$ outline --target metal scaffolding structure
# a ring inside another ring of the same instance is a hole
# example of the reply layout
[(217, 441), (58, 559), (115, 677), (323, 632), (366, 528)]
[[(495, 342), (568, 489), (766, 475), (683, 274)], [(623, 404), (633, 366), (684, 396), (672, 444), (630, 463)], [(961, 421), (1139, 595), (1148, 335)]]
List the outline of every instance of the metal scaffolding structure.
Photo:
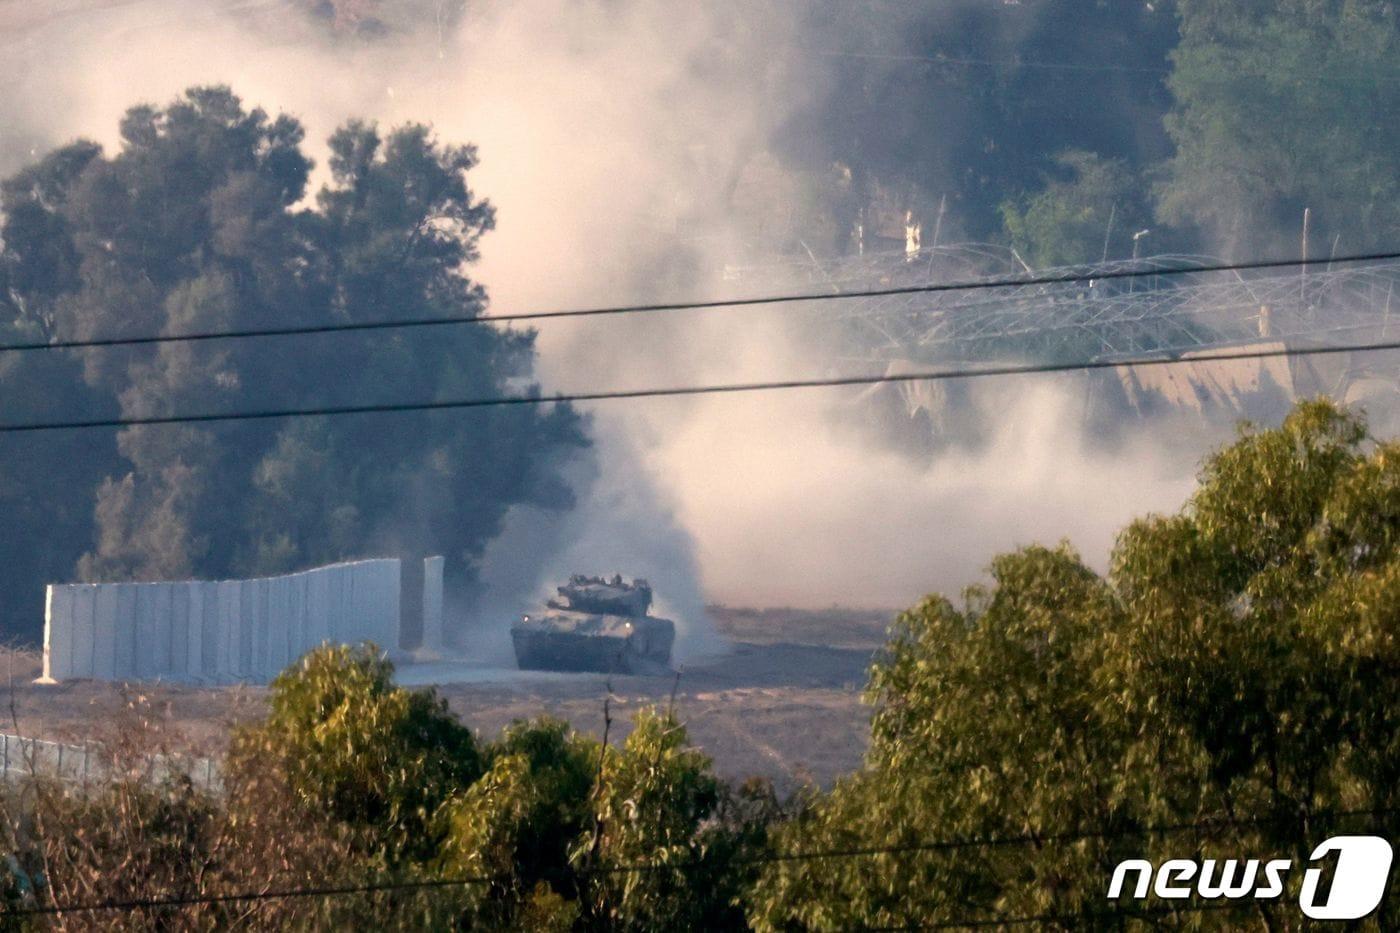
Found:
[[(822, 313), (855, 339), (842, 343), (862, 360), (894, 361), (1112, 358), (1119, 355), (1150, 353), (1177, 354), (1214, 347), (1283, 340), (1315, 342), (1377, 339), (1400, 326), (1400, 306), (1394, 309), (1400, 262), (1334, 265), (1319, 261), (1304, 268), (1255, 272), (1206, 272), (1101, 280), (1105, 273), (1189, 268), (1217, 264), (1221, 261), (1204, 256), (1164, 255), (1088, 266), (1033, 270), (1037, 277), (1085, 276), (1084, 281), (872, 297), (824, 304)], [(1010, 248), (981, 244), (966, 244), (903, 252), (858, 255), (829, 261), (807, 260), (727, 268), (725, 279), (749, 290), (789, 288), (830, 289), (833, 293), (955, 282), (989, 282), (1028, 277), (1032, 272)]]

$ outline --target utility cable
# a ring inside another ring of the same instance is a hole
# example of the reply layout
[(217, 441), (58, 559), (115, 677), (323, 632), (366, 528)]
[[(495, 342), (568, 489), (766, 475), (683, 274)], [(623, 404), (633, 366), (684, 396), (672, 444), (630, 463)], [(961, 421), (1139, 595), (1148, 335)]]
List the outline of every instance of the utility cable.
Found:
[(1400, 251), (1354, 254), (1324, 259), (1282, 259), (1145, 269), (1076, 270), (1040, 275), (964, 280), (951, 282), (846, 291), (826, 291), (708, 300), (593, 307), (487, 315), (442, 316), (351, 322), (121, 337), (78, 338), (0, 344), (0, 352), (61, 350), (304, 335), (500, 323), (762, 306), (768, 305), (1067, 284), (1220, 272), (1231, 272), (1399, 260)]
[[(954, 850), (1173, 834), (1195, 830), (1274, 825), (1303, 820), (1302, 814), (1295, 817), (1209, 820), (1110, 830), (1083, 830), (1003, 836), (964, 837), (906, 844), (767, 854), (735, 859), (730, 863), (748, 865)], [(309, 897), (336, 897), (385, 892), (482, 885), (511, 879), (513, 875), (502, 873), (433, 879), (419, 879), (337, 886), (333, 885), (220, 894), (110, 900), (64, 905), (47, 905), (0, 910), (0, 917), (196, 906)], [(702, 859), (666, 863), (650, 862), (604, 866), (575, 870), (578, 875), (590, 876), (674, 871), (703, 866)], [(1308, 818), (1316, 821), (1391, 815), (1400, 812), (1391, 808), (1313, 813)], [(1037, 918), (986, 921), (1006, 924), (1037, 922)], [(983, 925), (981, 920), (942, 925), (951, 927)]]
[(733, 383), (565, 393), (553, 395), (508, 395), (428, 402), (391, 403), (267, 409), (217, 413), (203, 413), (0, 424), (0, 434), (72, 429), (111, 428), (154, 425), (229, 422), (299, 417), (318, 417), (360, 414), (397, 413), (652, 398), (681, 397), (811, 388), (856, 386), (1115, 369), (1252, 360), (1281, 357), (1303, 357), (1350, 352), (1358, 353), (1400, 349), (1400, 339), (1375, 342), (1220, 352), (1191, 357), (1171, 356), (1118, 357), (1045, 364), (1013, 364), (975, 368), (947, 368), (919, 372)]

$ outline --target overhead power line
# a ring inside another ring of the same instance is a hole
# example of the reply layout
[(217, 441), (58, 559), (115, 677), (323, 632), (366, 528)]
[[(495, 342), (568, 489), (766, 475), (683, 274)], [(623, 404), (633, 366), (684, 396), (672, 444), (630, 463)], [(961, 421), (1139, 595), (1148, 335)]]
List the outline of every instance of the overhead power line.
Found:
[[(1175, 834), (1199, 830), (1267, 826), (1301, 822), (1302, 818), (1275, 817), (1271, 818), (1205, 820), (1150, 826), (954, 838), (905, 844), (765, 854), (733, 860), (735, 864), (759, 864), (868, 857), (878, 855), (1026, 845)], [(512, 879), (508, 873), (429, 879), (415, 879), (347, 885), (330, 885), (203, 895), (118, 899), (63, 905), (47, 905), (0, 910), (0, 917), (216, 905), (227, 903), (321, 897), (338, 897), (386, 892), (483, 885)], [(647, 862), (580, 868), (578, 874), (590, 876), (672, 871), (701, 867), (705, 862), (699, 858), (674, 862)], [(1387, 816), (1400, 812), (1389, 808), (1313, 813), (1310, 818), (1315, 821)], [(986, 920), (986, 924), (1016, 924), (1037, 922), (1038, 918)], [(985, 925), (982, 919), (938, 925), (933, 928)], [(1191, 911), (1192, 904), (1166, 909)], [(1063, 915), (1071, 919), (1086, 915)], [(1119, 913), (1136, 913), (1130, 909)]]
[(1318, 259), (1282, 259), (1145, 269), (1075, 270), (1044, 275), (965, 280), (952, 282), (845, 291), (827, 291), (693, 301), (590, 307), (492, 315), (446, 316), (213, 331), (121, 337), (82, 338), (0, 344), (0, 352), (60, 350), (237, 339), (503, 323), (557, 319), (612, 316), (756, 306), (1024, 287), (1222, 272), (1230, 272), (1398, 260), (1400, 252), (1377, 252)]
[(0, 910), (0, 917), (102, 912), (217, 905), (221, 904), (302, 898), (338, 897), (396, 891), (481, 885), (507, 879), (502, 875), (491, 875), (347, 885), (342, 885), (235, 892), (223, 894), (142, 898), (28, 907)]
[(437, 411), (542, 404), (711, 395), (809, 388), (854, 386), (1099, 370), (1123, 367), (1141, 367), (1319, 355), (1400, 349), (1400, 339), (1373, 342), (1305, 347), (1217, 352), (1196, 356), (1125, 357), (1042, 364), (1013, 364), (970, 369), (954, 368), (906, 373), (766, 381), (567, 393), (550, 396), (532, 395), (500, 396), (426, 402), (373, 404), (267, 409), (232, 412), (21, 423), (0, 423), (0, 434), (70, 429), (107, 428), (171, 424), (227, 422), (284, 418)]

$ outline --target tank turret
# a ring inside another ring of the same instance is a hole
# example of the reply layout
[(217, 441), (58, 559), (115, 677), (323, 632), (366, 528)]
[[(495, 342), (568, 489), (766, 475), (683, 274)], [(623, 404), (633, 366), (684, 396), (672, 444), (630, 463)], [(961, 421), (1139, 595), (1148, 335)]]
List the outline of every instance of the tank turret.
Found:
[(558, 598), (549, 600), (546, 605), (550, 608), (589, 613), (619, 615), (634, 618), (646, 617), (653, 598), (652, 590), (646, 580), (638, 578), (631, 583), (625, 583), (620, 575), (616, 575), (610, 580), (600, 577), (572, 575), (568, 584), (557, 587)]

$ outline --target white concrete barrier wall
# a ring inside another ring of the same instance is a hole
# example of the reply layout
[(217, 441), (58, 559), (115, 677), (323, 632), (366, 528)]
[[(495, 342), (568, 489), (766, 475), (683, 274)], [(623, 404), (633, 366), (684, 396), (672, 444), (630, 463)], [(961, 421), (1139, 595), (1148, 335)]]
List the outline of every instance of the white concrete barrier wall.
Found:
[(444, 573), (445, 560), (440, 555), (424, 559), (422, 612), (423, 616), (421, 648), (425, 651), (432, 653), (441, 653), (444, 649), (443, 615)]
[[(197, 683), (268, 682), (292, 661), (323, 642), (352, 643), (371, 641), (390, 651), (399, 648), (401, 567), (399, 559), (375, 559), (338, 564), (278, 577), (234, 581), (158, 583), (58, 584), (47, 587), (44, 656), (45, 679), (164, 680)], [(439, 566), (434, 597), (440, 621), (442, 575)]]

